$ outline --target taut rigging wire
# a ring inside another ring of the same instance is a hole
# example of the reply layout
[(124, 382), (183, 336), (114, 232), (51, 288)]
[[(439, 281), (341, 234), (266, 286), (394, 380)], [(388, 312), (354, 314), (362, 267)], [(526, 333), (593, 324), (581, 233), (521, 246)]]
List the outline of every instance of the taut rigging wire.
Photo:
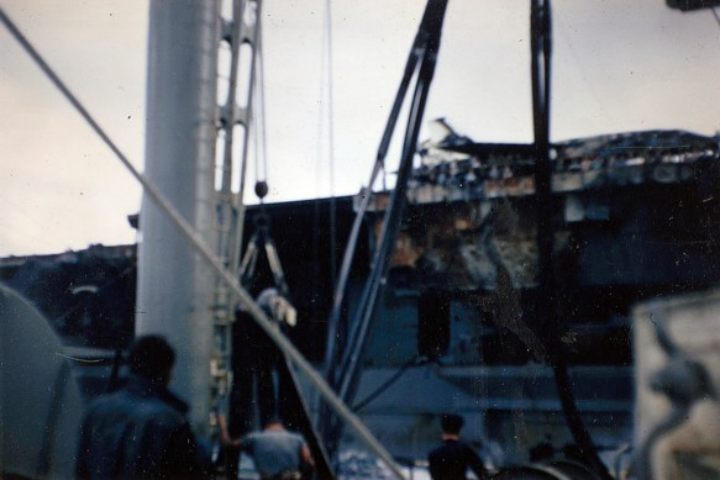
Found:
[(258, 36), (260, 49), (258, 50), (259, 72), (259, 76), (258, 81), (260, 86), (259, 90), (260, 98), (260, 109), (261, 121), (260, 125), (262, 129), (261, 134), (262, 167), (262, 179), (266, 181), (268, 176), (267, 157), (267, 151), (266, 106), (265, 98), (264, 69), (264, 54), (262, 48), (262, 30), (261, 28)]
[(325, 63), (324, 76), (323, 80), (327, 80), (327, 105), (328, 163), (328, 169), (330, 200), (329, 205), (329, 217), (330, 269), (331, 284), (334, 288), (336, 282), (337, 260), (336, 221), (335, 174), (335, 148), (334, 125), (334, 100), (333, 77), (333, 40), (331, 0), (326, 0), (323, 30), (323, 47)]
[(262, 35), (263, 35), (262, 28), (258, 23), (256, 63), (257, 62), (254, 97), (253, 101), (257, 104), (256, 114), (254, 125), (254, 147), (255, 160), (254, 164), (255, 172), (255, 192), (262, 204), (268, 192), (267, 177), (268, 179), (267, 153), (266, 118), (265, 95), (264, 72), (264, 59)]

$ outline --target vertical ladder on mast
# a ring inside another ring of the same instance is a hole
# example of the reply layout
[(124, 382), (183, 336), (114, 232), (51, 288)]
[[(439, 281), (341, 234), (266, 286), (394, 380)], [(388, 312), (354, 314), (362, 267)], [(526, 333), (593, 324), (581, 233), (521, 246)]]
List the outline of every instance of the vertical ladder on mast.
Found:
[[(253, 111), (253, 100), (256, 87), (256, 71), (258, 55), (261, 55), (260, 17), (262, 0), (232, 0), (232, 19), (222, 18), (222, 41), (229, 45), (231, 54), (229, 74), (227, 80), (227, 97), (220, 107), (220, 116), (218, 124), (218, 139), (222, 138), (222, 152), (217, 154), (220, 164), (220, 188), (217, 192), (218, 255), (230, 271), (244, 277), (247, 272), (253, 270), (260, 249), (264, 250), (276, 283), (285, 296), (289, 293), (277, 252), (271, 238), (260, 229), (260, 236), (255, 235), (248, 245), (246, 254), (241, 265), (241, 257), (245, 207), (243, 201), (248, 150), (251, 128), (257, 128)], [(232, 380), (232, 329), (237, 303), (223, 282), (218, 279), (214, 291), (213, 326), (214, 346), (211, 367), (211, 410), (218, 413), (222, 411), (227, 403)], [(284, 360), (278, 366), (280, 375), (288, 388), (286, 401), (292, 405), (294, 413), (292, 423), (305, 436), (316, 462), (315, 468), (318, 479), (329, 480), (335, 478), (326, 452), (312, 423), (308, 406), (303, 397), (298, 380), (288, 359), (283, 354)], [(250, 70), (244, 92), (244, 105), (237, 104), (240, 57), (242, 44), (250, 48), (241, 53), (250, 57), (243, 62)], [(242, 149), (238, 158), (233, 158), (234, 129), (237, 124), (242, 126)], [(239, 172), (237, 180), (232, 178), (235, 169)]]
[[(261, 0), (224, 0), (225, 6), (232, 6), (229, 17), (221, 16), (222, 34), (218, 48), (218, 52), (224, 45), (230, 48), (229, 76), (218, 80), (226, 82), (227, 98), (219, 99), (218, 138), (218, 151), (216, 155), (220, 186), (217, 192), (217, 254), (231, 272), (238, 272), (244, 220), (244, 206), (243, 199), (250, 130), (253, 123), (252, 101), (254, 92), (256, 59), (259, 44)], [(223, 282), (217, 279), (213, 299), (213, 352), (210, 369), (211, 373), (211, 408), (213, 412), (221, 412), (226, 404), (232, 379), (231, 358), (232, 327), (237, 302)], [(248, 85), (239, 85), (240, 52), (243, 45), (249, 47), (242, 53), (250, 57), (244, 64), (249, 65)], [(238, 140), (243, 142), (238, 158), (233, 158), (233, 143)], [(236, 126), (242, 126), (240, 139), (235, 139)], [(239, 171), (238, 178), (233, 179), (234, 170)], [(238, 90), (246, 95), (238, 99)], [(216, 433), (219, 425), (215, 422)]]
[[(314, 468), (317, 480), (331, 480), (335, 478), (329, 457), (319, 433), (313, 424), (309, 406), (303, 395), (301, 384), (287, 355), (282, 354), (282, 360), (276, 364), (279, 390), (276, 407), (287, 416), (282, 420), (304, 436), (315, 462)], [(255, 231), (249, 242), (239, 270), (239, 274), (243, 284), (250, 284), (255, 276), (259, 256), (264, 253), (274, 280), (274, 284), (281, 296), (288, 300), (289, 291), (281, 261), (274, 242), (269, 233), (269, 220), (264, 211), (254, 217)], [(285, 408), (280, 407), (281, 402)]]

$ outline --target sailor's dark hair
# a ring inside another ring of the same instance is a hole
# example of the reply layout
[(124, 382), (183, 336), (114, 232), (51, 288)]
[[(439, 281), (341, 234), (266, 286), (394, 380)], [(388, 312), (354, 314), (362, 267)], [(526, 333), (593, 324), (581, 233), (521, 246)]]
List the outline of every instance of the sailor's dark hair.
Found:
[(454, 414), (443, 414), (441, 418), (441, 425), (443, 433), (452, 434), (458, 434), (462, 428), (464, 424), (464, 420), (462, 416)]
[(175, 353), (173, 349), (163, 337), (158, 335), (146, 335), (136, 338), (129, 349), (128, 362), (130, 370), (132, 373), (155, 380), (163, 380), (173, 366), (175, 359)]
[(282, 417), (276, 414), (273, 414), (264, 422), (263, 427), (266, 427), (270, 425), (277, 424), (284, 424)]

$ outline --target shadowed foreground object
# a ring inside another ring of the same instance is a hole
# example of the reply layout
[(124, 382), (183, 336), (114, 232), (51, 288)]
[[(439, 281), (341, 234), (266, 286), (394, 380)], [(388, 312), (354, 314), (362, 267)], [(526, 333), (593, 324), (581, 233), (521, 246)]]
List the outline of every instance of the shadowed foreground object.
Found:
[(45, 318), (29, 303), (18, 294), (4, 287), (0, 288), (0, 477), (18, 476), (33, 478), (73, 479), (74, 460), (78, 428), (83, 408), (80, 394), (67, 359), (63, 357), (61, 344)]

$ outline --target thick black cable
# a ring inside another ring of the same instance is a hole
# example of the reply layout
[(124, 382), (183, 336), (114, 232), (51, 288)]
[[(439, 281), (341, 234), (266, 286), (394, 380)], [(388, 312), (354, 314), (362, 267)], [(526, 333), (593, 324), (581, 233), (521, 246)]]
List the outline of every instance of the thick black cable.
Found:
[(536, 154), (535, 181), (537, 208), (538, 282), (541, 293), (538, 302), (538, 328), (544, 332), (543, 339), (549, 355), (559, 398), (568, 428), (585, 459), (595, 472), (604, 479), (612, 479), (606, 467), (600, 459), (591, 437), (581, 417), (573, 391), (563, 345), (559, 338), (559, 329), (556, 304), (556, 285), (553, 270), (554, 232), (552, 221), (555, 211), (552, 187), (552, 164), (549, 156), (551, 56), (552, 40), (551, 9), (550, 0), (531, 0), (531, 70), (533, 105), (533, 122)]

